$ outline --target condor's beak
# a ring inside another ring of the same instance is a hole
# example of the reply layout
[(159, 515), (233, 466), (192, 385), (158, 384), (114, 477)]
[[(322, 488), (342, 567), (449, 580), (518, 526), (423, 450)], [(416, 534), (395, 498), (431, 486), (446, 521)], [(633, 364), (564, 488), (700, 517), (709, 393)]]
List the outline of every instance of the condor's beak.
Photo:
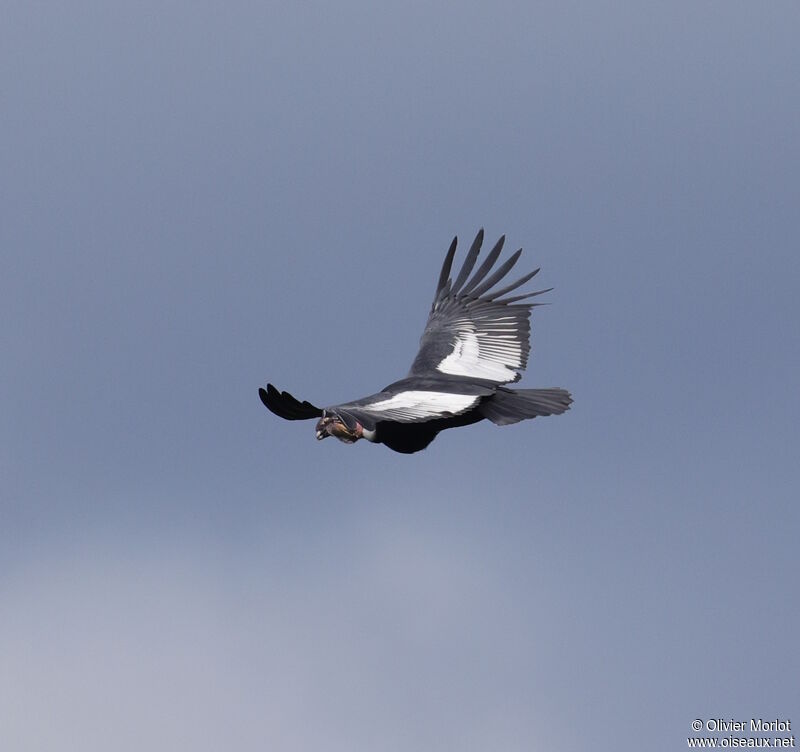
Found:
[(316, 431), (316, 436), (317, 440), (321, 440), (327, 437), (329, 435), (325, 433), (318, 429)]

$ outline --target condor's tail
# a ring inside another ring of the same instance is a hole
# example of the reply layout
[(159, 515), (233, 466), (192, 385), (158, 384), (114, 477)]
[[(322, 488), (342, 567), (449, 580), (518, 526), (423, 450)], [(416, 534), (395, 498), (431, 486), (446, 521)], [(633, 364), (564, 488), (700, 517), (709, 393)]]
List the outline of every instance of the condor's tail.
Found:
[(508, 425), (527, 419), (543, 416), (560, 414), (566, 411), (572, 402), (571, 394), (563, 388), (522, 389), (514, 390), (504, 387), (499, 387), (495, 393), (481, 402), (478, 408), (479, 413), (497, 425)]

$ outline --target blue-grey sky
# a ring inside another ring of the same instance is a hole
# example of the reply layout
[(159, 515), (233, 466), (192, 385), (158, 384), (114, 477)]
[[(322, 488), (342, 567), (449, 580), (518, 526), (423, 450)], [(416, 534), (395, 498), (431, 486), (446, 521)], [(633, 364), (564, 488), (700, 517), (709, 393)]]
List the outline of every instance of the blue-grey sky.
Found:
[[(793, 2), (625, 3), (40, 3), (7, 0), (0, 25), (0, 600), (0, 748), (12, 750), (493, 750), (681, 749), (694, 718), (800, 718), (800, 658), (798, 653), (800, 293), (800, 6)], [(533, 354), (522, 386), (564, 386), (576, 397), (570, 413), (501, 429), (485, 424), (443, 434), (425, 452), (408, 457), (374, 445), (314, 441), (313, 423), (284, 423), (262, 408), (256, 390), (268, 380), (319, 405), (365, 396), (405, 374), (414, 356), (444, 253), (453, 233), (467, 244), (479, 227), (524, 249), (523, 267), (539, 266), (552, 305), (534, 311)]]

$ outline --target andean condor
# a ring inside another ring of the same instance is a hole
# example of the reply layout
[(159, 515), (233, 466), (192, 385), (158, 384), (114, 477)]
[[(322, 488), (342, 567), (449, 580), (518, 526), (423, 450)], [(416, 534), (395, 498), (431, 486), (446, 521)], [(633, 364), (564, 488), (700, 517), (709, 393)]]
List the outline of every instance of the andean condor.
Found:
[(470, 279), (484, 238), (480, 229), (454, 282), (450, 276), (458, 238), (454, 238), (445, 257), (428, 321), (420, 342), (420, 349), (407, 376), (371, 396), (322, 409), (276, 389), (272, 384), (258, 390), (261, 400), (270, 411), (287, 420), (319, 419), (316, 425), (316, 439), (334, 436), (349, 445), (363, 438), (401, 453), (414, 453), (427, 447), (441, 430), (473, 424), (487, 418), (496, 425), (508, 425), (528, 418), (565, 413), (572, 401), (569, 392), (561, 388), (511, 389), (502, 385), (519, 381), (529, 359), (530, 310), (539, 303), (519, 303), (553, 288), (506, 297), (538, 273), (538, 268), (499, 290), (493, 289), (510, 271), (521, 255), (521, 248), (492, 272), (506, 238), (502, 236)]

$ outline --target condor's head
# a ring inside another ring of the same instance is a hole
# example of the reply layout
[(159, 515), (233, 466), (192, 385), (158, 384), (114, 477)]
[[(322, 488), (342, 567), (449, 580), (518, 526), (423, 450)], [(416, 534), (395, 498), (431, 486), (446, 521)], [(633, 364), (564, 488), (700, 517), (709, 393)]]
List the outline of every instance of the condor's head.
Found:
[(316, 439), (321, 440), (329, 436), (335, 437), (344, 443), (351, 444), (363, 437), (363, 428), (360, 423), (351, 416), (341, 412), (341, 414), (331, 410), (324, 410), (322, 416), (316, 425)]

